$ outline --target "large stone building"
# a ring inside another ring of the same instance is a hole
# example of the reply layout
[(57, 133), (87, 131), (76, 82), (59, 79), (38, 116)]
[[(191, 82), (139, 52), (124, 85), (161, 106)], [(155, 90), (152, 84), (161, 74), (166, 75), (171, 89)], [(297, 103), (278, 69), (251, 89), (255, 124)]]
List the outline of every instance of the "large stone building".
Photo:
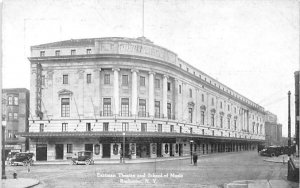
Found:
[(89, 150), (94, 152), (94, 158), (119, 158), (119, 151), (123, 144), (123, 138), (125, 138), (125, 157), (131, 152), (132, 158), (141, 157), (164, 157), (189, 155), (192, 150), (202, 154), (215, 152), (236, 151), (254, 149), (257, 144), (265, 140), (264, 113), (264, 108), (180, 59), (176, 54), (162, 47), (155, 45), (145, 37), (135, 39), (129, 38), (101, 38), (70, 40), (39, 45), (31, 47), (31, 93), (30, 108), (36, 112), (29, 120), (30, 124), (29, 133), (20, 133), (20, 135), (30, 138), (30, 150), (36, 153), (37, 160), (51, 160), (68, 159), (75, 152), (81, 150)]
[(265, 126), (265, 130), (266, 144), (267, 146), (274, 145), (282, 145), (282, 125), (278, 123), (277, 122), (277, 116), (274, 114), (268, 111), (266, 111)]
[(29, 114), (29, 90), (24, 88), (14, 88), (10, 89), (2, 89), (2, 125), (5, 125), (5, 152), (6, 156), (10, 151), (25, 151), (29, 149), (28, 141), (24, 138), (18, 137), (16, 135), (17, 132), (28, 132), (29, 126), (28, 120)]

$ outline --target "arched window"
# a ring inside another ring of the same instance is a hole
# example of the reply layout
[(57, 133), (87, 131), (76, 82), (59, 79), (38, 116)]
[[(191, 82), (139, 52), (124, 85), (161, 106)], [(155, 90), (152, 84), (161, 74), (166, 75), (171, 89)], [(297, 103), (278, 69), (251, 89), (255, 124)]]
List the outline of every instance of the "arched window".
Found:
[(167, 155), (168, 152), (168, 148), (169, 150), (168, 146), (169, 148), (168, 144), (165, 144), (165, 152)]

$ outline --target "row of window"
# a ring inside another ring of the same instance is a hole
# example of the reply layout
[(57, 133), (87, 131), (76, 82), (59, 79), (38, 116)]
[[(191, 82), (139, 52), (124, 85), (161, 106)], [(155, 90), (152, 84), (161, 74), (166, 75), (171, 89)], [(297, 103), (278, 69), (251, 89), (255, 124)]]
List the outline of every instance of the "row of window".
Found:
[[(60, 50), (56, 50), (55, 52), (55, 56), (60, 56), (61, 55), (61, 51)], [(76, 50), (74, 49), (73, 48), (70, 52), (71, 55), (76, 55)], [(45, 51), (40, 51), (40, 56), (43, 57), (45, 56)], [(91, 54), (91, 51), (93, 50), (89, 49), (86, 49), (86, 54)]]
[[(94, 147), (94, 153), (95, 155), (99, 155), (100, 153), (100, 145), (99, 144), (95, 144)], [(67, 153), (73, 153), (73, 144), (67, 144)]]
[(13, 113), (9, 112), (8, 115), (8, 121), (18, 120), (18, 113)]
[(8, 105), (18, 105), (18, 104), (19, 100), (18, 102), (18, 97), (8, 96)]

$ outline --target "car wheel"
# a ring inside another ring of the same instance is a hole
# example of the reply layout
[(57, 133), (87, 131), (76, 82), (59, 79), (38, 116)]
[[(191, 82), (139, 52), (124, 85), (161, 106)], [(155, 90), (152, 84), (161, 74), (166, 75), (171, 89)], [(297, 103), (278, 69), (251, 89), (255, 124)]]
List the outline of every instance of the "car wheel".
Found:
[(276, 155), (273, 153), (272, 152), (271, 157), (274, 157)]
[(27, 166), (28, 165), (27, 161), (23, 161), (23, 166)]

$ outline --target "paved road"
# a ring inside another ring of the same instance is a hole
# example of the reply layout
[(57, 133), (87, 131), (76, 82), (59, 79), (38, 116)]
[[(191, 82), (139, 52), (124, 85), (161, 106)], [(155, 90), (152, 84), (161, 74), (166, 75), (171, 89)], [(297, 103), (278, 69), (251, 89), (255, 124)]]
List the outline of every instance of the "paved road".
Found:
[[(274, 163), (263, 161), (263, 157), (257, 155), (257, 152), (242, 152), (240, 153), (225, 153), (203, 157), (201, 156), (198, 161), (198, 165), (194, 166), (190, 164), (190, 160), (184, 160), (168, 161), (153, 163), (131, 164), (89, 165), (91, 166), (81, 165), (74, 166), (72, 165), (50, 165), (32, 166), (29, 173), (26, 168), (21, 166), (15, 167), (7, 167), (7, 175), (10, 177), (14, 170), (18, 173), (18, 177), (29, 178), (37, 178), (42, 182), (38, 187), (102, 187), (132, 187), (133, 185), (136, 187), (154, 186), (159, 187), (163, 186), (172, 187), (206, 187), (211, 184), (214, 187), (221, 186), (225, 183), (231, 182), (235, 180), (275, 179), (282, 180), (286, 180), (287, 170), (287, 165), (280, 163)], [(300, 184), (291, 183), (291, 187), (298, 187)]]

